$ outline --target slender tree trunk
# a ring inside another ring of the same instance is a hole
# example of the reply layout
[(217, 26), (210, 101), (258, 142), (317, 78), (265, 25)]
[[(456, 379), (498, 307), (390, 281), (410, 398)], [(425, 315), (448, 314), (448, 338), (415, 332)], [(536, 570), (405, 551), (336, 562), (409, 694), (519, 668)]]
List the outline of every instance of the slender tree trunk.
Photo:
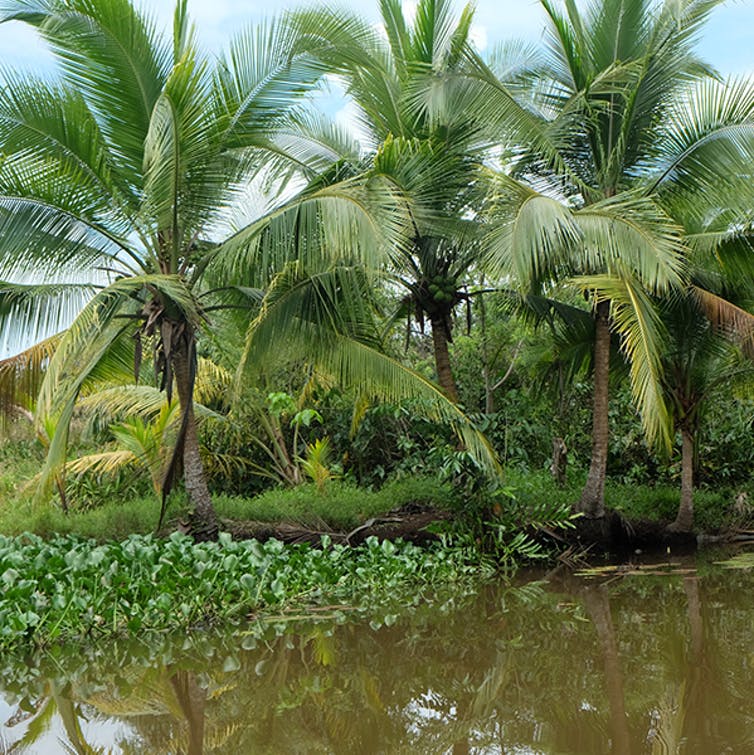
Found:
[(185, 436), (183, 442), (183, 470), (185, 487), (190, 501), (194, 508), (192, 528), (192, 532), (197, 540), (213, 540), (217, 538), (218, 530), (217, 516), (213, 506), (200, 453), (193, 399), (193, 375), (192, 336), (181, 338), (181, 344), (176, 347), (172, 355), (172, 360), (181, 410), (187, 413)]
[(604, 493), (607, 465), (609, 434), (609, 420), (608, 416), (609, 402), (610, 334), (609, 314), (610, 302), (604, 301), (598, 304), (596, 310), (596, 324), (594, 355), (594, 376), (592, 451), (590, 467), (586, 483), (576, 510), (591, 518), (602, 518), (605, 512)]
[(431, 325), (436, 369), (439, 383), (448, 398), (456, 404), (459, 400), (457, 388), (451, 369), (449, 354), (447, 324), (443, 315), (432, 315), (431, 320)]
[(682, 461), (681, 484), (681, 499), (676, 519), (669, 529), (678, 532), (688, 532), (692, 530), (694, 513), (693, 508), (694, 476), (694, 451), (695, 441), (693, 431), (687, 427), (682, 427)]
[[(489, 354), (489, 345), (487, 327), (486, 306), (484, 295), (482, 293), (479, 298), (479, 318), (481, 334), (482, 362), (482, 375), (484, 384), (485, 398), (485, 413), (489, 415), (495, 413), (495, 402), (491, 376), (491, 368)], [(481, 280), (481, 285), (484, 286), (484, 276)]]

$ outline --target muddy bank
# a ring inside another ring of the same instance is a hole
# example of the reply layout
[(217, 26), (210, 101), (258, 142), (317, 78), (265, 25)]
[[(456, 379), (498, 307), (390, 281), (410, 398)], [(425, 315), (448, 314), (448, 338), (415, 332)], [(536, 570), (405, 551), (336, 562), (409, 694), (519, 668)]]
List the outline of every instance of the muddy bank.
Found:
[[(700, 543), (729, 542), (736, 540), (736, 533), (705, 535), (672, 532), (667, 529), (667, 523), (647, 520), (628, 520), (612, 510), (602, 519), (579, 518), (574, 521), (574, 527), (567, 529), (533, 529), (528, 532), (534, 538), (559, 549), (587, 550), (594, 555), (626, 555), (640, 550), (644, 552), (665, 551), (669, 548), (673, 553), (692, 552)], [(375, 517), (350, 530), (333, 529), (323, 523), (319, 526), (305, 526), (300, 523), (224, 520), (221, 528), (231, 533), (235, 539), (257, 539), (261, 541), (273, 538), (289, 543), (301, 543), (318, 544), (323, 535), (330, 537), (333, 542), (350, 545), (359, 545), (370, 537), (394, 540), (400, 539), (420, 545), (438, 541), (439, 536), (431, 525), (451, 520), (451, 513), (423, 504), (409, 504), (379, 517)]]
[(450, 513), (422, 504), (409, 504), (382, 516), (369, 519), (362, 524), (347, 531), (330, 528), (325, 525), (306, 527), (298, 523), (223, 520), (220, 527), (231, 533), (235, 539), (248, 539), (252, 538), (262, 541), (273, 538), (289, 544), (302, 543), (319, 544), (322, 536), (327, 535), (333, 542), (350, 545), (358, 545), (373, 536), (379, 539), (401, 540), (419, 545), (427, 544), (439, 540), (439, 536), (427, 528), (434, 523), (450, 519)]
[(694, 551), (698, 545), (697, 533), (691, 532), (686, 533), (670, 531), (666, 522), (647, 520), (627, 520), (616, 511), (608, 511), (602, 519), (579, 518), (575, 520), (573, 529), (559, 531), (555, 533), (566, 545), (587, 548), (594, 554), (604, 553), (616, 555), (624, 555), (639, 550), (647, 552), (671, 549), (673, 553)]

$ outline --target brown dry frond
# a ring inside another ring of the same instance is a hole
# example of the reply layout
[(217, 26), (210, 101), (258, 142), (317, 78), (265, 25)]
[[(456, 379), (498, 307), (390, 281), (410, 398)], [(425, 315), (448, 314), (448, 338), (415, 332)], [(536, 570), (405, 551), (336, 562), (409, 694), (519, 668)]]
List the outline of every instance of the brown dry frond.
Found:
[(13, 356), (0, 361), (0, 431), (7, 421), (28, 414), (40, 389), (46, 367), (59, 344), (61, 336), (59, 334), (48, 338)]
[(748, 357), (754, 359), (754, 315), (746, 310), (707, 290), (693, 286), (692, 291), (702, 310), (714, 326), (729, 338), (737, 343)]

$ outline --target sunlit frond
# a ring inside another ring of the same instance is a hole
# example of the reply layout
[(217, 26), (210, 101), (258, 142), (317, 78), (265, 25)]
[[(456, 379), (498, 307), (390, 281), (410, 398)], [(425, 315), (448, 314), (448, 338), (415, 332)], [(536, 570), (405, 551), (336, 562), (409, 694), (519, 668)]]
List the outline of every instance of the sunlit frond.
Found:
[(43, 379), (46, 367), (53, 355), (61, 337), (56, 335), (42, 341), (14, 356), (0, 361), (0, 428), (7, 417), (13, 418), (21, 411), (29, 414), (33, 408)]
[(649, 443), (668, 451), (672, 448), (673, 430), (663, 391), (663, 378), (662, 357), (665, 347), (665, 330), (654, 303), (639, 281), (628, 276), (619, 277), (603, 275), (581, 277), (573, 281), (584, 290), (591, 292), (596, 301), (610, 301), (610, 315), (616, 331), (621, 335), (621, 346), (630, 365), (632, 391)]

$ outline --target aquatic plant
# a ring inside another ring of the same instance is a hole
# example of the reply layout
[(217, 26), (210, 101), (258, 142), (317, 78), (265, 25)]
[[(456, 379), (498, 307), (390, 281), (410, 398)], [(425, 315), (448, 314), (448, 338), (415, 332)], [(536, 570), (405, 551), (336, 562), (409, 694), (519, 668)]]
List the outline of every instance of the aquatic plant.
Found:
[(354, 548), (333, 544), (324, 536), (320, 548), (269, 541), (233, 541), (228, 534), (221, 534), (218, 543), (198, 543), (176, 532), (165, 540), (135, 534), (124, 541), (102, 544), (69, 535), (46, 541), (36, 536), (0, 537), (0, 649), (41, 646), (64, 640), (130, 635), (206, 626), (211, 623), (237, 623), (283, 607), (337, 604), (359, 610), (385, 605), (386, 616), (393, 605), (418, 602), (439, 585), (456, 584), (474, 586), (485, 573), (461, 551), (438, 547), (429, 549), (370, 538), (362, 547)]

